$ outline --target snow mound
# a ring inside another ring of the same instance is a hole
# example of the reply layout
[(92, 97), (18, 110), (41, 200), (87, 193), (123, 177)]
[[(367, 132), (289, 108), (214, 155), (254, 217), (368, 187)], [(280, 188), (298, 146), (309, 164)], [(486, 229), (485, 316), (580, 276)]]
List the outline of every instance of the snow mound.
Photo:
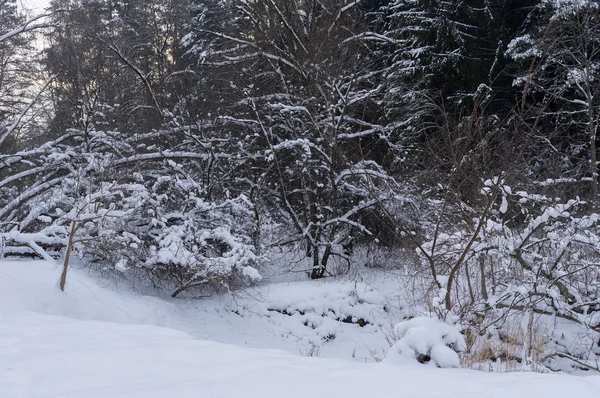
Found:
[(57, 286), (61, 271), (61, 266), (54, 262), (30, 260), (1, 260), (0, 265), (0, 314), (15, 312), (34, 312), (77, 319), (133, 324), (150, 324), (178, 328), (183, 327), (177, 316), (181, 311), (175, 304), (155, 297), (145, 296), (124, 290), (120, 291), (111, 288), (111, 282), (98, 280), (90, 276), (86, 271), (74, 268), (69, 271), (66, 292), (60, 291)]
[(458, 353), (464, 351), (466, 344), (462, 335), (456, 326), (450, 325), (435, 318), (425, 317), (417, 317), (400, 323), (394, 328), (395, 336), (399, 339), (392, 347), (386, 359), (393, 362), (417, 361), (423, 363), (428, 363), (433, 362), (437, 367), (444, 368), (458, 367), (460, 363)]

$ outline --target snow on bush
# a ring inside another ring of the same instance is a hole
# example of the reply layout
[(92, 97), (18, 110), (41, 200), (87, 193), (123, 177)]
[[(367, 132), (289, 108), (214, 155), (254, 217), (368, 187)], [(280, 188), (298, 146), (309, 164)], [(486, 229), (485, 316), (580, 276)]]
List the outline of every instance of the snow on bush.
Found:
[(458, 353), (464, 351), (466, 347), (465, 341), (457, 326), (450, 325), (435, 318), (425, 317), (417, 317), (397, 324), (394, 329), (395, 335), (399, 340), (393, 345), (388, 354), (386, 360), (398, 363), (417, 361), (421, 363), (428, 363), (433, 362), (437, 367), (444, 368), (459, 367), (459, 361)]
[(361, 325), (370, 324), (376, 325), (381, 315), (385, 313), (385, 308), (387, 301), (381, 293), (371, 287), (361, 283), (344, 283), (342, 284), (323, 284), (308, 286), (304, 284), (291, 284), (282, 289), (275, 292), (270, 296), (269, 310), (291, 315), (297, 313), (301, 314), (310, 313), (348, 323), (353, 323)]
[(341, 324), (352, 324), (356, 327), (379, 327), (386, 316), (386, 310), (387, 300), (380, 292), (364, 284), (358, 283), (315, 284), (298, 283), (279, 285), (273, 288), (268, 297), (267, 309), (273, 322), (279, 323), (283, 333), (295, 337), (312, 345), (319, 346), (324, 342), (334, 339), (340, 330)]
[(260, 280), (261, 276), (256, 268), (259, 261), (252, 239), (254, 224), (248, 201), (244, 196), (209, 200), (201, 187), (192, 180), (178, 177), (162, 176), (158, 178), (133, 175), (131, 182), (88, 184), (83, 188), (74, 182), (68, 191), (83, 192), (79, 195), (73, 194), (74, 198), (57, 194), (55, 200), (50, 202), (51, 208), (44, 208), (44, 219), (51, 222), (40, 230), (47, 235), (60, 231), (63, 237), (68, 236), (71, 224), (76, 223), (76, 235), (73, 240), (76, 253), (87, 262), (99, 264), (103, 268), (137, 276), (136, 269), (143, 271), (141, 275), (147, 275), (154, 286), (169, 289), (174, 297), (185, 291), (195, 294), (208, 294), (220, 290), (227, 291)]

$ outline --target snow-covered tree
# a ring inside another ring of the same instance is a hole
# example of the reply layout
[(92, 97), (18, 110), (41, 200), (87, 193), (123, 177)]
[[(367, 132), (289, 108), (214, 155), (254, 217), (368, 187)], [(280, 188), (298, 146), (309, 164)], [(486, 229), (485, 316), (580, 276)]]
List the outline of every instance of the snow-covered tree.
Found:
[[(542, 2), (537, 11), (536, 24), (527, 33), (514, 39), (510, 44), (508, 54), (523, 65), (521, 74), (515, 79), (515, 84), (523, 89), (523, 103), (527, 105), (527, 114), (531, 124), (543, 141), (547, 143), (545, 153), (560, 163), (557, 167), (546, 167), (565, 178), (591, 181), (590, 188), (593, 207), (598, 208), (597, 134), (599, 117), (598, 113), (600, 86), (597, 75), (600, 64), (600, 22), (597, 3), (592, 1), (561, 1), (557, 2)], [(558, 175), (541, 175), (554, 180)]]
[(35, 139), (43, 108), (40, 98), (49, 85), (42, 82), (48, 79), (40, 70), (40, 65), (34, 60), (37, 55), (37, 51), (34, 45), (35, 34), (48, 25), (44, 18), (50, 15), (43, 13), (32, 17), (24, 14), (19, 8), (16, 0), (2, 0), (0, 4), (0, 153), (6, 153), (22, 148), (25, 140)]
[(385, 200), (386, 184), (393, 184), (380, 163), (378, 149), (386, 150), (385, 139), (389, 130), (378, 124), (381, 89), (376, 77), (368, 72), (366, 49), (352, 37), (362, 22), (357, 2), (328, 1), (322, 2), (287, 2), (272, 0), (264, 2), (233, 1), (231, 5), (240, 13), (235, 21), (236, 31), (200, 29), (204, 35), (213, 35), (213, 40), (209, 49), (198, 54), (200, 66), (224, 68), (237, 73), (224, 86), (231, 97), (220, 107), (219, 124), (236, 143), (238, 156), (244, 159), (234, 170), (238, 173), (239, 189), (260, 193), (260, 201), (271, 206), (271, 212), (278, 218), (282, 217), (294, 232), (281, 241), (289, 243), (302, 243), (313, 262), (311, 277), (318, 278), (325, 276), (328, 262), (334, 255), (342, 255), (341, 246), (348, 243), (354, 234), (371, 234), (359, 221), (365, 210)]
[(396, 0), (382, 7), (384, 25), (379, 31), (362, 33), (362, 39), (373, 44), (387, 61), (383, 66), (386, 94), (382, 103), (385, 109), (385, 122), (394, 127), (395, 141), (404, 145), (404, 163), (411, 174), (417, 172), (420, 179), (451, 181), (449, 187), (460, 200), (471, 201), (477, 196), (479, 180), (506, 170), (505, 159), (518, 159), (514, 152), (522, 133), (514, 133), (514, 112), (517, 90), (511, 86), (510, 59), (504, 55), (509, 41), (519, 32), (530, 14), (530, 5), (536, 1), (520, 2), (492, 1), (412, 1)]

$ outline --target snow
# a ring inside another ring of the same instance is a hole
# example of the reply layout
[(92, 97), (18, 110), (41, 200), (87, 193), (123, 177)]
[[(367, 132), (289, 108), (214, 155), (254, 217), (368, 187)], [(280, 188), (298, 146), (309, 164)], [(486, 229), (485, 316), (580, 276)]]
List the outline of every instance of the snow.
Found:
[(303, 283), (287, 284), (284, 289), (278, 289), (272, 292), (268, 306), (270, 310), (275, 310), (289, 314), (310, 312), (320, 316), (325, 316), (337, 319), (353, 318), (357, 320), (362, 319), (371, 324), (376, 324), (384, 316), (386, 300), (380, 293), (362, 283), (319, 284), (307, 285)]
[(583, 397), (596, 397), (600, 388), (600, 378), (533, 374), (497, 374), (460, 370), (444, 370), (415, 366), (401, 367), (389, 364), (361, 364), (329, 359), (299, 357), (277, 351), (249, 349), (207, 341), (198, 341), (183, 333), (168, 329), (149, 326), (112, 324), (104, 322), (80, 321), (33, 313), (16, 313), (0, 316), (0, 398), (128, 397), (244, 397), (251, 398), (288, 397), (379, 397), (398, 396), (432, 398), (453, 396), (465, 398), (493, 398), (542, 396), (546, 398), (562, 397), (567, 394)]
[(262, 277), (257, 269), (251, 266), (246, 266), (242, 268), (242, 271), (243, 275), (251, 280), (255, 281), (259, 281), (263, 278)]
[(432, 363), (441, 368), (456, 368), (460, 364), (457, 352), (463, 352), (466, 348), (466, 343), (458, 328), (431, 317), (418, 317), (398, 324), (394, 329), (396, 337), (398, 340), (391, 349), (386, 359), (395, 363), (401, 363), (405, 361), (416, 361), (421, 357), (426, 357), (425, 361)]
[(549, 4), (554, 8), (555, 12), (553, 19), (558, 19), (568, 17), (571, 15), (574, 15), (581, 10), (586, 8), (591, 9), (597, 9), (598, 5), (594, 1), (586, 0), (544, 0), (542, 4)]
[(541, 55), (540, 50), (536, 46), (536, 41), (529, 34), (525, 34), (514, 39), (509, 42), (505, 55), (509, 56), (516, 60), (522, 60), (527, 59)]
[[(268, 289), (263, 307), (268, 313), (270, 322), (279, 335), (286, 336), (287, 339), (296, 341), (302, 353), (317, 348), (324, 352), (334, 352), (333, 356), (345, 358), (356, 358), (358, 349), (363, 351), (364, 360), (380, 359), (384, 354), (385, 338), (381, 330), (385, 326), (387, 300), (381, 293), (362, 283), (337, 283), (333, 284), (321, 283), (308, 284), (300, 282), (273, 285)], [(365, 345), (377, 347), (365, 349)], [(245, 305), (252, 305), (249, 301)]]
[[(439, 369), (435, 366), (454, 366), (454, 352), (465, 348), (459, 328), (430, 318), (415, 318), (397, 326), (393, 332), (400, 340), (394, 347), (404, 344), (415, 347), (425, 344), (433, 359), (428, 367), (413, 361), (396, 361), (393, 354), (380, 363), (383, 355), (368, 350), (379, 345), (381, 350), (390, 351), (384, 330), (391, 317), (389, 311), (391, 296), (382, 293), (385, 283), (378, 284), (378, 290), (366, 283), (330, 282), (302, 282), (278, 283), (262, 288), (248, 289), (236, 296), (226, 295), (203, 300), (165, 299), (143, 295), (125, 288), (120, 283), (97, 278), (84, 269), (71, 268), (65, 294), (56, 287), (61, 265), (43, 261), (21, 260), (0, 260), (0, 398), (75, 397), (242, 397), (353, 397), (376, 396), (489, 398), (524, 397), (564, 398), (565, 393), (580, 397), (600, 397), (600, 377), (528, 373), (488, 373), (462, 369)], [(346, 316), (355, 322), (362, 318), (368, 324), (346, 323), (337, 319)], [(308, 358), (316, 354), (335, 358)], [(334, 334), (333, 339), (325, 340), (326, 334)], [(389, 279), (389, 288), (397, 283)]]
[[(385, 302), (384, 296), (363, 284), (313, 283), (309, 285), (304, 282), (281, 283), (247, 289), (234, 295), (224, 295), (198, 300), (163, 298), (143, 295), (119, 284), (116, 280), (97, 279), (87, 271), (73, 267), (69, 270), (66, 292), (62, 293), (56, 286), (61, 272), (61, 265), (44, 261), (0, 260), (0, 315), (13, 312), (34, 312), (83, 320), (95, 320), (127, 324), (153, 325), (181, 330), (196, 338), (205, 339), (257, 348), (277, 348), (295, 354), (303, 354), (317, 348), (321, 356), (368, 361), (383, 357), (389, 346), (382, 329), (391, 328), (385, 325), (387, 315), (383, 309)], [(363, 318), (372, 323), (362, 327), (355, 323), (346, 323), (335, 320), (332, 312), (357, 320)], [(294, 302), (305, 305), (301, 314), (292, 309)], [(273, 309), (288, 309), (290, 314), (279, 313)], [(254, 273), (250, 268), (244, 268), (251, 278)]]
[(49, 0), (25, 0), (21, 3), (23, 3), (24, 7), (31, 8), (36, 11), (39, 12), (49, 6)]

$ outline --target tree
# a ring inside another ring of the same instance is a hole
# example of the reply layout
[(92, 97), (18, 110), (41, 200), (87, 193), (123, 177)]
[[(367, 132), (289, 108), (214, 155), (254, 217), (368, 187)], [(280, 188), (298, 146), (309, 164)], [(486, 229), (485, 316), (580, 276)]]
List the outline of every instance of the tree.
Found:
[(54, 77), (49, 78), (40, 86), (35, 80), (40, 78), (32, 73), (31, 63), (26, 61), (25, 55), (31, 55), (32, 48), (33, 32), (49, 26), (45, 19), (53, 13), (45, 13), (29, 18), (19, 13), (16, 2), (9, 0), (1, 2), (2, 8), (0, 14), (0, 56), (2, 60), (0, 68), (0, 126), (0, 202), (3, 206), (0, 226), (3, 230), (12, 229), (14, 225), (10, 217), (16, 213), (21, 200), (33, 197), (52, 184), (44, 178), (27, 185), (23, 181), (42, 170), (27, 162), (30, 157), (24, 154), (39, 154), (44, 151), (28, 151), (24, 150), (26, 144), (35, 143), (37, 138), (33, 134), (40, 132), (37, 128), (40, 122), (35, 114), (41, 106), (40, 98)]
[(50, 14), (41, 14), (34, 17), (28, 18), (19, 11), (16, 0), (1, 0), (0, 5), (0, 153), (6, 153), (19, 147), (18, 141), (23, 140), (28, 136), (27, 131), (33, 129), (37, 123), (35, 119), (36, 109), (39, 109), (39, 100), (43, 91), (47, 88), (47, 84), (38, 85), (39, 79), (46, 80), (38, 71), (37, 65), (31, 59), (36, 55), (33, 44), (34, 32), (48, 26), (44, 19)]
[(515, 106), (518, 89), (511, 86), (511, 59), (505, 55), (509, 41), (522, 30), (531, 12), (531, 6), (540, 1), (533, 0), (524, 2), (502, 1), (412, 1), (396, 0), (383, 7), (385, 24), (382, 32), (367, 32), (361, 36), (378, 47), (387, 61), (385, 67), (385, 123), (394, 128), (395, 141), (404, 147), (403, 155), (406, 171), (420, 180), (431, 181), (447, 181), (457, 200), (465, 201), (472, 205), (477, 198), (480, 181), (505, 171), (503, 160), (514, 156), (514, 148), (520, 148), (521, 133), (515, 130)]
[(363, 24), (357, 2), (347, 3), (335, 0), (320, 2), (289, 2), (272, 0), (263, 2), (234, 1), (232, 5), (239, 10), (235, 34), (225, 31), (198, 30), (215, 38), (199, 65), (213, 66), (236, 72), (237, 77), (225, 82), (228, 95), (221, 93), (222, 109), (227, 111), (219, 120), (227, 134), (220, 137), (234, 141), (241, 160), (233, 167), (238, 176), (236, 189), (260, 193), (260, 199), (295, 232), (280, 243), (304, 243), (307, 256), (312, 258), (311, 278), (320, 278), (326, 275), (328, 262), (334, 256), (344, 256), (342, 246), (349, 243), (355, 234), (372, 234), (360, 221), (362, 215), (385, 198), (381, 191), (394, 184), (379, 161), (385, 157), (385, 140), (388, 130), (377, 123), (379, 110), (377, 100), (382, 94), (377, 78), (369, 73), (367, 50), (360, 42), (352, 39)]
[[(594, 2), (578, 2), (566, 1), (554, 4), (546, 3), (539, 8), (537, 22), (534, 30), (515, 39), (511, 44), (510, 53), (513, 58), (524, 63), (528, 70), (514, 81), (524, 89), (523, 96), (527, 98), (532, 121), (542, 129), (555, 132), (551, 135), (539, 133), (550, 144), (553, 151), (563, 159), (561, 174), (576, 180), (590, 180), (591, 201), (596, 212), (598, 208), (597, 136), (599, 116), (598, 112), (600, 88), (597, 73), (600, 63), (600, 19), (598, 15), (598, 5)], [(555, 180), (556, 176), (549, 176), (550, 180)], [(584, 153), (588, 155), (581, 158)]]

